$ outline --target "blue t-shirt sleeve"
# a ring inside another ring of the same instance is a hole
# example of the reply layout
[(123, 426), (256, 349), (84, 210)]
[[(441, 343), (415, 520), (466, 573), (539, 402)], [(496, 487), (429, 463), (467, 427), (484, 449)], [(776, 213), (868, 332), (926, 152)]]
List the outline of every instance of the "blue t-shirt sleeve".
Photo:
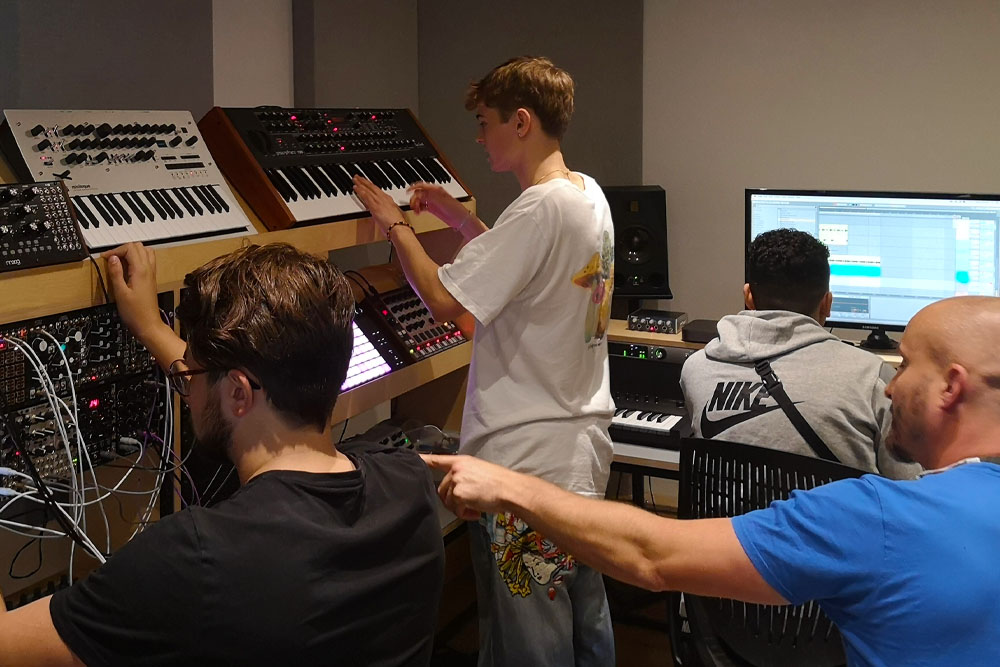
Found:
[(768, 583), (787, 600), (796, 605), (811, 600), (855, 599), (870, 590), (871, 582), (883, 580), (878, 574), (884, 566), (885, 550), (885, 535), (882, 511), (877, 490), (867, 477), (831, 483), (808, 491), (795, 491), (787, 501), (775, 501), (769, 508), (733, 518), (732, 523), (736, 535), (755, 568)]

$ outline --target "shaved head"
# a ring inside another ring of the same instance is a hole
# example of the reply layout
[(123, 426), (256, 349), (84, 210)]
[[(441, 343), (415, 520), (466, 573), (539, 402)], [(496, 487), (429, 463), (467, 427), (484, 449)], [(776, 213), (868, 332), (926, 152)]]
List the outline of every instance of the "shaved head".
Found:
[(960, 296), (939, 301), (921, 310), (911, 321), (907, 331), (907, 341), (915, 344), (917, 349), (909, 351), (914, 354), (926, 352), (940, 368), (953, 363), (964, 367), (991, 389), (1000, 391), (1000, 355), (997, 348), (1000, 343), (1000, 298), (981, 296)]
[(903, 358), (896, 375), (886, 388), (886, 393), (892, 400), (892, 424), (885, 443), (899, 459), (916, 461), (929, 468), (941, 467), (970, 456), (997, 455), (1000, 440), (1000, 297), (965, 296), (945, 299), (924, 308), (912, 318), (903, 336), (899, 351)]

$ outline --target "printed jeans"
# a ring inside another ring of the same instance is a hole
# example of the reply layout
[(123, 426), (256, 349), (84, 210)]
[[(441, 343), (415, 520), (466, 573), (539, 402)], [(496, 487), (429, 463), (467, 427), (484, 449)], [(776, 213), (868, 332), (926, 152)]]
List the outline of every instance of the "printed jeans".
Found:
[(511, 514), (484, 515), (477, 524), (468, 525), (478, 600), (480, 643), (478, 667), (609, 667), (615, 664), (614, 640), (603, 580), (599, 573), (577, 562)]

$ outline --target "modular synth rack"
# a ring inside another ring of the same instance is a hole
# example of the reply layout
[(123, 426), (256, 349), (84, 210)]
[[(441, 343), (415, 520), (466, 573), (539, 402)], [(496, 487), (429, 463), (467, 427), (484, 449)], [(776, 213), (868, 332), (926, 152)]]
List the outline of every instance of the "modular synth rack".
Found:
[(33, 184), (0, 184), (0, 272), (82, 260), (88, 256), (64, 186), (60, 181)]
[[(116, 455), (124, 439), (141, 442), (162, 429), (167, 403), (162, 379), (158, 379), (157, 365), (145, 348), (126, 330), (113, 305), (104, 305), (0, 326), (0, 466), (27, 473), (25, 457), (30, 457), (42, 478), (57, 479), (67, 478), (70, 465), (80, 465), (80, 456), (96, 465)], [(160, 307), (169, 312), (172, 306), (172, 294), (160, 295)], [(53, 408), (59, 409), (66, 430), (63, 434)], [(0, 486), (8, 486), (11, 481), (0, 475)], [(88, 456), (84, 455), (79, 445), (82, 438)]]
[(392, 196), (399, 206), (408, 207), (407, 186), (420, 181), (439, 184), (459, 200), (470, 196), (410, 112), (405, 109), (373, 109), (327, 108), (323, 109), (245, 108), (215, 108), (200, 121), (200, 128), (222, 170), (266, 226), (271, 230), (369, 215), (353, 193), (352, 176), (363, 175)]
[(256, 233), (221, 175), (189, 111), (116, 111), (6, 110), (0, 132), (0, 144), (19, 179), (26, 182), (61, 180), (65, 183), (90, 252), (94, 253), (134, 240), (149, 244), (170, 244), (209, 238), (237, 236)]

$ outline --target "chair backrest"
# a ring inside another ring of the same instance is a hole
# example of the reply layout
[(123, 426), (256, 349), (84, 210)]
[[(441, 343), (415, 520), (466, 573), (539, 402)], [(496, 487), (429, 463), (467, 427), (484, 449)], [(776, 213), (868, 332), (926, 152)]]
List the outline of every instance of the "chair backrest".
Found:
[[(732, 517), (767, 507), (773, 501), (787, 499), (793, 490), (807, 490), (836, 480), (859, 477), (865, 472), (844, 465), (816, 458), (744, 444), (686, 437), (681, 444), (679, 501), (678, 516), (683, 519)], [(685, 595), (685, 603), (695, 640), (704, 639), (720, 648), (730, 658), (718, 664), (775, 665), (842, 665), (846, 663), (839, 631), (814, 602), (795, 607), (751, 604), (730, 600)]]

